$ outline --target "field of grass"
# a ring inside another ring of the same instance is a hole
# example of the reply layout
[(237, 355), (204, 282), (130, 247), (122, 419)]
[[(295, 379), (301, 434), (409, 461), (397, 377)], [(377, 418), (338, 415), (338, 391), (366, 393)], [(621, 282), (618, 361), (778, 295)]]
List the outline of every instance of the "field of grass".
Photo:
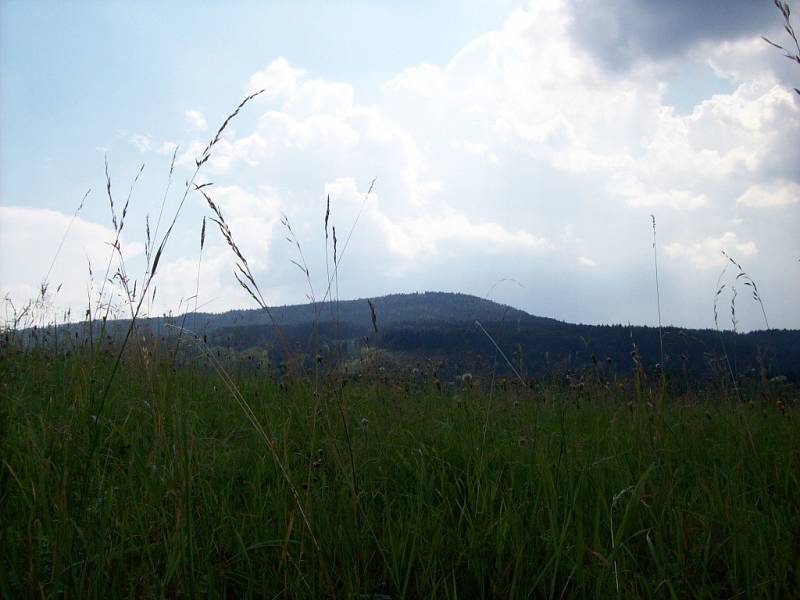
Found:
[[(714, 323), (724, 357), (719, 382), (683, 377), (673, 382), (664, 375), (666, 328), (662, 328), (656, 217), (651, 214), (660, 371), (646, 374), (634, 345), (631, 374), (609, 382), (599, 368), (524, 381), (487, 330), (475, 321), (521, 383), (477, 376), (442, 382), (429, 362), (417, 368), (384, 368), (349, 357), (298, 357), (279, 374), (244, 356), (223, 356), (186, 334), (183, 349), (162, 347), (140, 325), (155, 299), (157, 270), (188, 197), (199, 193), (235, 260), (235, 278), (274, 326), (277, 322), (202, 172), (229, 124), (263, 89), (243, 98), (197, 157), (193, 171), (168, 205), (178, 148), (174, 148), (166, 187), (151, 238), (150, 215), (145, 218), (144, 271), (139, 279), (128, 272), (121, 242), (131, 197), (144, 165), (134, 178), (126, 198), (115, 201), (106, 158), (106, 188), (112, 219), (111, 255), (96, 291), (90, 263), (86, 330), (99, 337), (54, 346), (31, 335), (29, 325), (49, 323), (49, 278), (64, 242), (89, 193), (74, 212), (40, 287), (40, 296), (18, 311), (8, 297), (5, 322), (0, 328), (0, 598), (334, 598), (391, 600), (403, 598), (800, 598), (800, 388), (785, 377), (767, 378), (759, 346), (760, 374), (736, 372), (736, 282), (760, 307), (767, 333), (771, 328), (755, 280), (727, 253), (713, 301)], [(314, 306), (339, 301), (339, 268), (375, 182), (374, 178), (340, 247), (330, 216), (330, 196), (324, 213), (325, 283), (316, 297), (301, 244), (285, 214), (280, 220)], [(787, 2), (775, 0), (791, 42), (786, 46), (763, 38), (800, 65), (800, 49)], [(126, 318), (124, 339), (104, 338), (108, 318)], [(201, 226), (194, 304), (197, 312), (206, 223)], [(728, 303), (728, 292), (732, 332), (723, 334), (719, 316)], [(368, 300), (376, 336), (379, 318)]]
[(0, 594), (5, 597), (121, 597), (554, 598), (559, 597), (787, 598), (800, 596), (800, 418), (793, 388), (764, 385), (749, 390), (741, 403), (713, 393), (667, 394), (658, 379), (608, 388), (603, 384), (569, 385), (561, 377), (517, 387), (474, 380), (441, 391), (430, 373), (379, 374), (350, 381), (332, 368), (277, 379), (254, 369), (233, 371), (228, 381), (201, 360), (174, 370), (168, 357), (140, 349), (128, 352), (105, 395), (114, 357), (77, 348), (66, 354), (6, 345), (0, 357)]

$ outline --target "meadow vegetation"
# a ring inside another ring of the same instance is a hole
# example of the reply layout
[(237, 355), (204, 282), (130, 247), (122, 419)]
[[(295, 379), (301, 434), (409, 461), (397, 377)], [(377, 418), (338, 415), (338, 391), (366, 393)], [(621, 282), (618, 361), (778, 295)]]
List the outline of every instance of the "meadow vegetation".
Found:
[(116, 351), (79, 346), (57, 353), (47, 348), (23, 348), (7, 337), (0, 358), (0, 393), (2, 594), (7, 597), (197, 596), (417, 598), (496, 597), (797, 597), (800, 589), (800, 426), (793, 387), (779, 383), (752, 390), (744, 403), (695, 393), (666, 397), (659, 379), (613, 387), (548, 378), (526, 384), (465, 377), (457, 388), (443, 390), (433, 372), (367, 373), (353, 380), (322, 362), (310, 372), (218, 374), (214, 355), (201, 353), (194, 365), (173, 368), (171, 352), (156, 345), (126, 352), (103, 407), (97, 392), (113, 371)]
[[(214, 222), (235, 256), (237, 280), (270, 320), (274, 317), (215, 200), (209, 183), (194, 183), (228, 123), (253, 96), (231, 114), (202, 153), (170, 216), (165, 211), (169, 185), (152, 233), (148, 217), (145, 274), (137, 281), (126, 270), (120, 239), (130, 198), (115, 205), (110, 176), (106, 185), (116, 237), (101, 286), (86, 312), (87, 329), (28, 329), (46, 309), (47, 280), (37, 301), (14, 313), (0, 333), (0, 595), (7, 598), (208, 597), (317, 598), (795, 598), (800, 597), (800, 411), (797, 383), (761, 372), (742, 385), (724, 340), (735, 339), (735, 293), (731, 302), (733, 338), (718, 335), (727, 367), (712, 385), (687, 385), (662, 368), (666, 358), (659, 311), (659, 368), (645, 368), (634, 345), (629, 371), (608, 378), (598, 368), (554, 369), (534, 377), (515, 367), (486, 328), (498, 368), (454, 378), (435, 359), (389, 369), (372, 354), (343, 357), (336, 345), (310, 353), (283, 350), (280, 364), (253, 365), (253, 356), (228, 355), (176, 322), (180, 335), (162, 339), (141, 322), (155, 294), (155, 276), (187, 196), (204, 195)], [(338, 243), (335, 229), (328, 230), (329, 209), (325, 214), (326, 278), (321, 296), (315, 296), (302, 249), (286, 217), (284, 223), (316, 306), (336, 314), (339, 269), (353, 229)], [(764, 309), (755, 281), (731, 258), (736, 276)], [(121, 335), (107, 335), (106, 323), (115, 316), (128, 319)], [(124, 312), (115, 314), (106, 284), (120, 292)], [(380, 316), (370, 302), (371, 322), (377, 336)], [(283, 343), (279, 327), (273, 324), (275, 345)], [(654, 218), (653, 258), (658, 286)], [(207, 231), (203, 220), (200, 255)]]

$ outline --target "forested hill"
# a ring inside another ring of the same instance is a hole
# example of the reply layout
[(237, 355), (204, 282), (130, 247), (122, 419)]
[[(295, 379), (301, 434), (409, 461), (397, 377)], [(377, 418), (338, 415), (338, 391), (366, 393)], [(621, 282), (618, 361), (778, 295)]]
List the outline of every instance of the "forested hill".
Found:
[[(282, 333), (283, 341), (310, 353), (317, 352), (313, 347), (336, 342), (352, 356), (364, 348), (364, 336), (369, 337), (369, 345), (407, 362), (436, 358), (448, 361), (454, 369), (479, 370), (496, 364), (497, 355), (493, 343), (475, 322), (479, 322), (508, 355), (530, 372), (542, 373), (557, 368), (576, 368), (601, 364), (603, 368), (630, 369), (633, 365), (633, 351), (643, 368), (652, 368), (662, 360), (660, 338), (657, 328), (637, 326), (572, 324), (531, 315), (521, 310), (470, 295), (455, 293), (428, 292), (413, 294), (396, 294), (372, 299), (378, 332), (374, 331), (369, 304), (366, 299), (330, 303), (272, 307), (271, 312)], [(764, 368), (769, 375), (800, 377), (800, 330), (778, 330), (753, 332), (745, 334), (665, 327), (662, 333), (665, 366), (668, 370), (708, 375), (726, 369), (725, 353), (734, 370), (744, 373)], [(263, 310), (238, 310), (220, 314), (191, 314), (171, 319), (206, 335), (209, 344), (241, 351), (257, 348), (279, 349), (275, 331)], [(164, 319), (152, 320), (154, 328), (163, 332)]]
[[(391, 325), (412, 323), (421, 325), (433, 323), (471, 323), (476, 320), (490, 322), (499, 321), (536, 323), (545, 326), (557, 326), (563, 324), (556, 320), (533, 316), (521, 310), (467, 294), (440, 292), (425, 292), (406, 294), (394, 294), (371, 299), (375, 309), (377, 326), (381, 328)], [(284, 327), (313, 323), (332, 322), (346, 323), (361, 328), (372, 329), (371, 313), (367, 299), (270, 307), (270, 311), (277, 325)], [(201, 313), (190, 313), (186, 315), (186, 323), (194, 323), (199, 330), (209, 333), (232, 327), (242, 327), (272, 324), (264, 310), (253, 309), (249, 310), (235, 310), (217, 314)], [(153, 324), (164, 319), (152, 319)]]
[[(141, 325), (152, 334), (166, 339), (174, 337), (182, 326), (202, 336), (209, 346), (247, 353), (266, 351), (274, 364), (299, 351), (311, 357), (325, 348), (339, 347), (337, 355), (349, 360), (359, 356), (367, 348), (382, 351), (384, 356), (405, 365), (429, 359), (444, 360), (455, 370), (478, 370), (497, 367), (498, 356), (495, 341), (513, 363), (530, 374), (588, 367), (629, 373), (636, 363), (649, 370), (663, 360), (666, 370), (703, 376), (722, 372), (751, 373), (763, 371), (770, 376), (783, 375), (800, 380), (800, 330), (757, 331), (745, 334), (665, 327), (660, 337), (657, 328), (636, 326), (572, 324), (532, 315), (518, 309), (473, 296), (455, 293), (428, 292), (412, 294), (398, 294), (370, 299), (375, 311), (376, 332), (368, 299), (270, 307), (277, 329), (263, 310), (237, 310), (219, 314), (202, 313), (143, 319)], [(122, 320), (107, 323), (106, 334), (123, 335), (130, 322)], [(86, 324), (75, 324), (65, 327), (71, 333), (88, 332)], [(101, 326), (94, 322), (95, 332)]]

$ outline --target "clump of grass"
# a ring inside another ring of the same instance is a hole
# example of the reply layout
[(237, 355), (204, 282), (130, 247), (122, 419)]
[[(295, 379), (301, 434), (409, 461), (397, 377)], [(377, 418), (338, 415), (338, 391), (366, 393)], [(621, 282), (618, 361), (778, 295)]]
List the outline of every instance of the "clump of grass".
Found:
[(731, 309), (731, 318), (734, 329), (736, 328), (735, 307), (735, 284), (741, 279), (744, 285), (749, 287), (751, 291), (752, 299), (757, 302), (761, 310), (766, 329), (769, 330), (770, 328), (762, 298), (760, 294), (756, 283), (747, 272), (745, 272), (741, 265), (731, 257), (723, 250), (722, 254), (729, 262), (737, 268), (738, 272), (733, 283), (733, 287)]
[[(739, 321), (737, 320), (736, 303), (738, 296), (737, 283), (741, 281), (746, 286), (750, 287), (752, 299), (757, 302), (761, 311), (766, 329), (770, 329), (764, 304), (756, 283), (737, 261), (732, 258), (726, 251), (722, 250), (721, 253), (726, 262), (721, 271), (717, 281), (713, 304), (714, 325), (719, 337), (727, 372), (730, 377), (734, 392), (740, 402), (742, 401), (737, 376), (735, 343), (737, 339)], [(723, 281), (728, 269), (732, 264), (738, 271), (730, 285), (730, 315), (733, 347), (733, 360), (728, 350), (719, 321), (719, 302), (724, 292), (729, 286)]]
[[(196, 167), (187, 183), (167, 229), (159, 241), (146, 268), (146, 272), (138, 297), (136, 281), (132, 287), (125, 268), (124, 256), (120, 243), (120, 237), (123, 230), (130, 199), (137, 181), (144, 167), (140, 168), (132, 184), (119, 218), (115, 209), (107, 158), (105, 163), (106, 167), (106, 190), (110, 205), (115, 236), (112, 246), (112, 258), (116, 254), (118, 261), (117, 278), (121, 283), (126, 294), (130, 318), (120, 341), (110, 368), (103, 383), (92, 381), (92, 387), (89, 396), (94, 425), (91, 431), (91, 438), (87, 461), (92, 462), (101, 444), (102, 431), (99, 424), (104, 416), (105, 409), (116, 378), (119, 372), (129, 341), (134, 337), (143, 360), (146, 356), (139, 336), (134, 335), (144, 302), (151, 287), (154, 283), (158, 266), (169, 241), (174, 227), (181, 213), (186, 200), (196, 186), (195, 181), (203, 164), (210, 158), (212, 150), (226, 126), (245, 104), (261, 92), (257, 92), (244, 99), (235, 110), (224, 122), (196, 162)], [(90, 473), (86, 470), (83, 477), (79, 503), (82, 512), (88, 509), (88, 493), (91, 483)], [(101, 300), (111, 265), (111, 257), (99, 296)], [(103, 318), (103, 333), (108, 312), (108, 308)], [(100, 357), (93, 357), (93, 364)], [(152, 383), (152, 377), (147, 377), (148, 382)]]

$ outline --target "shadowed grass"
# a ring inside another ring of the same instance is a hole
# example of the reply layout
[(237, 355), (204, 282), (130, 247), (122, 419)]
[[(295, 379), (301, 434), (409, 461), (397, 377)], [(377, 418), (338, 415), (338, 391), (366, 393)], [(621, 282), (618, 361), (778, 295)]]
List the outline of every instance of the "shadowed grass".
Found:
[[(732, 407), (682, 396), (664, 404), (631, 403), (625, 390), (568, 390), (544, 383), (532, 389), (495, 390), (492, 400), (477, 386), (443, 395), (432, 382), (414, 386), (345, 382), (330, 373), (317, 400), (310, 383), (272, 380), (258, 374), (240, 375), (237, 384), (290, 476), (283, 478), (255, 428), (235, 405), (219, 379), (201, 367), (173, 372), (168, 358), (151, 364), (153, 384), (146, 382), (132, 352), (115, 380), (103, 416), (90, 414), (91, 377), (105, 378), (114, 364), (108, 356), (89, 370), (78, 349), (69, 356), (22, 351), (7, 345), (0, 359), (0, 506), (3, 596), (84, 597), (205, 595), (314, 597), (383, 594), (393, 597), (734, 597), (796, 597), (800, 589), (800, 467), (798, 414), (787, 397), (769, 402), (754, 392), (753, 403)], [(321, 548), (318, 554), (293, 500), (290, 480), (303, 483), (299, 498)], [(86, 510), (80, 510), (81, 481), (90, 481)]]

